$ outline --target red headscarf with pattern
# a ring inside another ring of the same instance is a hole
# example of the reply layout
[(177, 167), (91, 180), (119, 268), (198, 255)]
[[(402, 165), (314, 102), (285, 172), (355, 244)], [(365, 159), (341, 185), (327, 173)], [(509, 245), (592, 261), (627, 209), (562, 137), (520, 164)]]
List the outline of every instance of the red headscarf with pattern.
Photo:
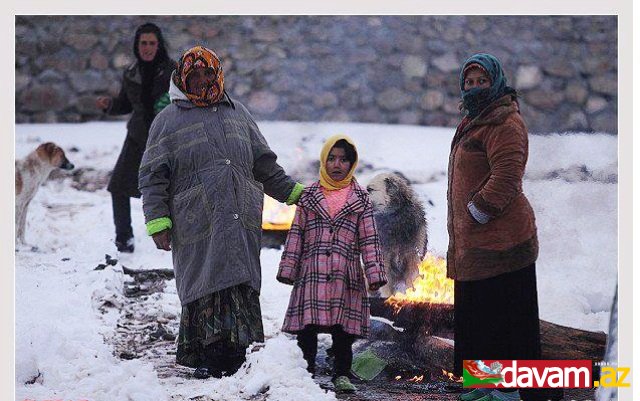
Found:
[[(173, 82), (189, 99), (195, 105), (199, 107), (205, 107), (210, 106), (220, 101), (224, 95), (224, 76), (220, 60), (215, 52), (203, 46), (195, 46), (184, 53), (180, 60), (177, 71), (173, 76)], [(203, 93), (194, 94), (187, 91), (187, 76), (196, 68), (211, 68), (214, 72), (214, 79)]]

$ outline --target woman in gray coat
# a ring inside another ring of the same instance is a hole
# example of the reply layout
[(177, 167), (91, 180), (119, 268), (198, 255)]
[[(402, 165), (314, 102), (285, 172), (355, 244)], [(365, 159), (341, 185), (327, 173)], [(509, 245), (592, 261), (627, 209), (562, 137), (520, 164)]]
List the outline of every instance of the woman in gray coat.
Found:
[(251, 343), (264, 341), (259, 299), (261, 275), (259, 254), (260, 250), (262, 205), (264, 192), (281, 202), (295, 203), (304, 187), (286, 175), (246, 108), (224, 92), (224, 77), (220, 61), (213, 51), (197, 45), (185, 53), (172, 77), (169, 91), (172, 103), (154, 119), (140, 169), (139, 179), (148, 234), (152, 235), (158, 249), (172, 250), (177, 289), (182, 306), (182, 313), (178, 340), (177, 363), (196, 368), (194, 376), (200, 378), (235, 373), (245, 359), (245, 350)]

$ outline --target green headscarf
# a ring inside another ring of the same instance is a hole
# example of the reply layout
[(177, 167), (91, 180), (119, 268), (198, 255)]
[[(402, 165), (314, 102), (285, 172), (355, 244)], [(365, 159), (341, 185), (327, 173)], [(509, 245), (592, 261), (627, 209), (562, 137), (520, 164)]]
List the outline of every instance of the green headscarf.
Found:
[[(468, 58), (463, 65), (460, 74), (460, 87), (463, 107), (467, 112), (468, 117), (474, 118), (478, 115), (488, 106), (496, 100), (507, 94), (516, 94), (516, 90), (506, 85), (506, 78), (501, 63), (495, 56), (485, 53), (478, 53)], [(476, 65), (483, 69), (491, 81), (491, 86), (488, 88), (473, 88), (469, 90), (464, 90), (464, 85), (465, 75), (470, 65)]]

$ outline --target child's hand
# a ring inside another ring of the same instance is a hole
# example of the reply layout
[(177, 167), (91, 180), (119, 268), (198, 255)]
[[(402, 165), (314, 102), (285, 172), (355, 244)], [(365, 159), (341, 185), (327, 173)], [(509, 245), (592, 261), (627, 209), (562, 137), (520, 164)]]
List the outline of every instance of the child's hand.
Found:
[(278, 281), (284, 284), (288, 285), (292, 285), (294, 284), (294, 280), (291, 280), (291, 279), (279, 276), (277, 276), (277, 281)]
[(371, 283), (369, 286), (369, 290), (372, 291), (376, 291), (386, 284), (385, 282), (379, 282), (375, 283)]

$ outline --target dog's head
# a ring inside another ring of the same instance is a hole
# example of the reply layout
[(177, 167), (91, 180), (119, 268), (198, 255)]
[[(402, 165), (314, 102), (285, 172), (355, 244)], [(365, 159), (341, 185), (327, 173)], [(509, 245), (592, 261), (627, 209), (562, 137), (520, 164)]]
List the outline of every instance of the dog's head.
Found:
[(64, 152), (60, 147), (55, 144), (51, 142), (46, 143), (42, 144), (36, 149), (37, 156), (44, 162), (49, 164), (55, 168), (59, 168), (67, 170), (70, 170), (74, 168), (74, 166), (67, 158)]
[(367, 191), (369, 192), (370, 198), (376, 211), (402, 206), (412, 195), (408, 180), (402, 175), (394, 173), (382, 173), (373, 177), (367, 186)]
[(374, 208), (376, 210), (380, 210), (385, 208), (390, 202), (390, 198), (385, 180), (385, 177), (389, 174), (379, 174), (374, 177), (370, 181), (366, 188), (368, 192)]

